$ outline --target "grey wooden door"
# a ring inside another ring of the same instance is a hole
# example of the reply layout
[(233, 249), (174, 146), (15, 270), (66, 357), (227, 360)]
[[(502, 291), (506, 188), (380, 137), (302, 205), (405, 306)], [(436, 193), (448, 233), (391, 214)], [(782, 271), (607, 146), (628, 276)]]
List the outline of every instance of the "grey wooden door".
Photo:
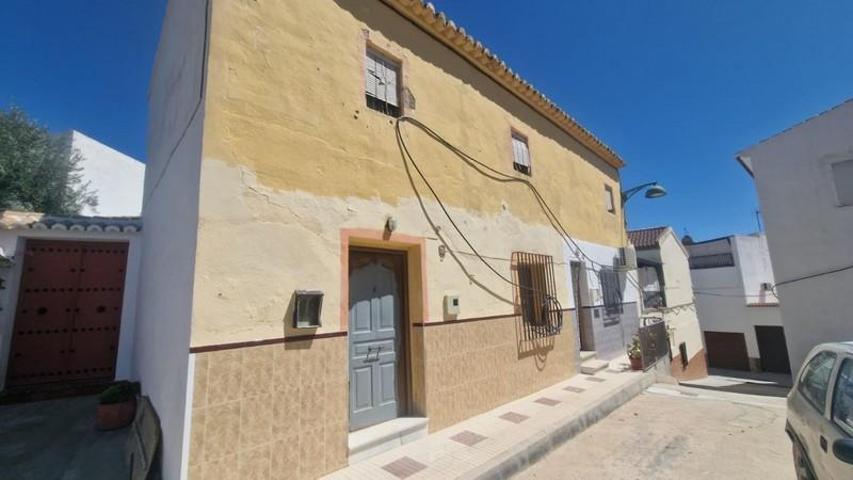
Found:
[(349, 291), (350, 393), (350, 430), (355, 430), (395, 418), (399, 412), (398, 390), (400, 321), (402, 314), (402, 257), (389, 254), (353, 251), (350, 255)]

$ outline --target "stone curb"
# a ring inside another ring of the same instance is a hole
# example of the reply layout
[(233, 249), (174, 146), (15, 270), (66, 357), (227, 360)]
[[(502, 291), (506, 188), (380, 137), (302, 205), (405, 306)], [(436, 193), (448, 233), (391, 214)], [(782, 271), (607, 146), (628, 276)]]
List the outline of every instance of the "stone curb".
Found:
[(641, 393), (658, 381), (658, 375), (652, 370), (582, 410), (578, 414), (567, 417), (560, 423), (556, 423), (545, 430), (503, 452), (496, 458), (466, 473), (458, 478), (468, 480), (505, 480), (522, 471), (564, 443), (577, 435)]

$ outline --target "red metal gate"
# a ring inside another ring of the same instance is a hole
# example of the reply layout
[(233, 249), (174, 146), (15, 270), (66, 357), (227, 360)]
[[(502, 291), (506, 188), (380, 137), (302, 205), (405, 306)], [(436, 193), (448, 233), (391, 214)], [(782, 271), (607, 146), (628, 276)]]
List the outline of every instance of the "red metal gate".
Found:
[(118, 243), (28, 240), (23, 264), (7, 380), (9, 386), (27, 385), (82, 380), (113, 380), (119, 333), (127, 254), (127, 243)]

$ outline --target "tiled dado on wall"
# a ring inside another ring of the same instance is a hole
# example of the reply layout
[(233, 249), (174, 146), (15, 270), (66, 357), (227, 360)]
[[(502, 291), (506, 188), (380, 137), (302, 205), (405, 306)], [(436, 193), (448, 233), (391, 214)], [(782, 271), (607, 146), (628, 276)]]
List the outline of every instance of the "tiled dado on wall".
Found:
[(348, 428), (347, 337), (342, 336), (201, 353), (196, 353), (189, 466), (191, 480), (248, 479), (292, 480), (312, 479), (346, 466)]
[(574, 314), (568, 311), (564, 313), (564, 328), (559, 335), (533, 341), (523, 340), (522, 326), (518, 317), (513, 316), (476, 321), (427, 324), (422, 329), (425, 353), (426, 407), (431, 432), (435, 431), (529, 394), (568, 378), (577, 372), (573, 326)]

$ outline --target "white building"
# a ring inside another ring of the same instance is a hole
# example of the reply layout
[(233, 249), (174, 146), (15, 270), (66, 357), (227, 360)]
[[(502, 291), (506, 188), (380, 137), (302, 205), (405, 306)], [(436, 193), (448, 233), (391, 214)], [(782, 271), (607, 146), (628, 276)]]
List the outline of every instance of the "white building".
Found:
[(679, 380), (693, 379), (707, 376), (706, 356), (696, 311), (688, 261), (688, 253), (671, 228), (664, 226), (628, 231), (629, 241), (636, 247), (638, 266), (639, 284), (643, 291), (643, 317), (662, 318), (666, 323), (670, 338), (670, 346), (672, 353), (672, 375)]
[(770, 255), (773, 266), (792, 369), (797, 370), (811, 347), (823, 342), (853, 340), (853, 216), (853, 99), (790, 128), (739, 153), (736, 158), (754, 178), (765, 222)]
[(766, 238), (763, 234), (749, 235), (735, 235), (699, 242), (685, 240), (684, 244), (690, 254), (690, 267), (698, 314), (711, 367), (783, 373), (791, 373), (778, 300), (772, 289), (774, 278)]
[(84, 207), (80, 215), (109, 217), (130, 216), (139, 216), (141, 212), (145, 170), (145, 165), (139, 161), (93, 139), (77, 131), (70, 132), (72, 150), (76, 150), (81, 156), (80, 165), (83, 184), (88, 182), (90, 190), (96, 193), (99, 202), (96, 207)]

